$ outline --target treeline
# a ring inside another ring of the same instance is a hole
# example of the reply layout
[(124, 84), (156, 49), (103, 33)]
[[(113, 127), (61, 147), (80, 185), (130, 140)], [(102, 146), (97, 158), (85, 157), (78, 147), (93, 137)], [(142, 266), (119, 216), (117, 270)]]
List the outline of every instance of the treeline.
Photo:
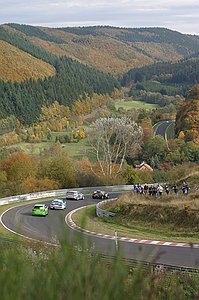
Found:
[(132, 42), (147, 42), (162, 43), (166, 43), (171, 44), (178, 48), (178, 52), (185, 56), (189, 55), (193, 52), (198, 51), (199, 43), (199, 38), (195, 36), (187, 35), (181, 33), (176, 31), (170, 30), (166, 28), (149, 28), (145, 27), (147, 28), (129, 28), (125, 30), (121, 30), (121, 32), (117, 37), (125, 41)]
[(14, 23), (9, 23), (7, 25), (25, 34), (28, 36), (33, 37), (37, 37), (37, 38), (52, 42), (58, 43), (59, 44), (63, 44), (64, 42), (64, 40), (59, 37), (57, 37), (53, 35), (51, 35), (37, 27), (29, 25), (22, 24), (22, 25)]
[(156, 81), (166, 85), (176, 86), (184, 84), (185, 89), (180, 91), (186, 94), (191, 85), (196, 84), (199, 80), (199, 55), (195, 55), (195, 56), (188, 59), (181, 60), (177, 63), (173, 64), (169, 63), (158, 63), (148, 66), (141, 68), (132, 69), (122, 77), (121, 82), (121, 86), (127, 86), (133, 83), (143, 83), (149, 81)]
[(54, 65), (57, 59), (57, 57), (49, 52), (37, 46), (32, 43), (24, 36), (11, 31), (5, 29), (4, 27), (0, 26), (0, 40), (1, 40), (5, 41), (18, 48), (30, 54), (35, 57), (53, 65)]
[(83, 98), (85, 94), (92, 95), (93, 93), (104, 94), (110, 94), (115, 88), (119, 86), (117, 81), (112, 76), (103, 73), (93, 68), (88, 67), (66, 57), (60, 57), (62, 58), (57, 58), (54, 64), (57, 74), (44, 80), (40, 79), (36, 81), (32, 80), (28, 80), (21, 83), (0, 81), (0, 93), (1, 97), (0, 106), (0, 118), (5, 118), (10, 115), (14, 115), (24, 124), (31, 124), (36, 121), (40, 114), (42, 105), (50, 104), (57, 100), (61, 105), (71, 106), (82, 94)]
[(102, 179), (94, 174), (91, 170), (84, 170), (82, 163), (79, 162), (67, 156), (60, 144), (55, 144), (48, 150), (46, 150), (38, 156), (30, 155), (13, 150), (15, 152), (11, 153), (12, 149), (7, 149), (3, 147), (0, 150), (0, 197), (19, 194), (55, 189), (76, 187), (81, 186), (98, 186), (106, 184)]
[(197, 52), (199, 47), (199, 38), (196, 36), (186, 35), (176, 31), (174, 31), (164, 28), (121, 28), (109, 26), (89, 26), (87, 27), (73, 27), (59, 28), (59, 30), (71, 33), (78, 35), (90, 35), (97, 36), (102, 35), (113, 37), (115, 37), (120, 40), (126, 42), (143, 42), (166, 43), (171, 44), (176, 47), (178, 52), (185, 56), (189, 55), (194, 52)]
[[(85, 133), (78, 129), (78, 127), (84, 125), (84, 117), (89, 115), (93, 112), (98, 110), (102, 111), (107, 108), (107, 106), (110, 102), (110, 96), (106, 95), (93, 94), (92, 97), (87, 96), (83, 99), (81, 96), (70, 108), (67, 106), (61, 105), (56, 101), (50, 105), (41, 107), (41, 113), (38, 119), (38, 123), (33, 124), (29, 127), (23, 126), (17, 118), (13, 116), (8, 117), (0, 120), (0, 146), (7, 146), (15, 144), (22, 142), (27, 142), (31, 143), (53, 141), (51, 131), (60, 132), (65, 131), (65, 139), (62, 135), (54, 141), (67, 142), (77, 142), (81, 139), (85, 137)], [(100, 111), (97, 116), (100, 117)], [(70, 132), (69, 136), (66, 132)], [(118, 93), (115, 90), (114, 93)]]
[(181, 136), (181, 138), (188, 142), (189, 141), (193, 141), (198, 147), (199, 145), (199, 84), (196, 84), (191, 90), (188, 97), (187, 101), (184, 102), (180, 108), (176, 116), (176, 124), (175, 128), (176, 134)]

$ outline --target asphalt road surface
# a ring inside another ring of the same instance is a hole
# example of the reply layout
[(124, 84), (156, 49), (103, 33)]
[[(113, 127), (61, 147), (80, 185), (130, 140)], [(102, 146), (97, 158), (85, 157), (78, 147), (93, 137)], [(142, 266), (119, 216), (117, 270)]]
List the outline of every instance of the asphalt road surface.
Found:
[(165, 138), (167, 129), (172, 123), (176, 123), (173, 121), (165, 121), (161, 122), (159, 126), (157, 128), (155, 132), (155, 135), (159, 135), (163, 136), (164, 140)]
[[(67, 200), (67, 210), (49, 210), (49, 215), (45, 217), (32, 216), (31, 211), (34, 204), (27, 204), (10, 209), (3, 215), (2, 220), (5, 225), (10, 229), (18, 233), (34, 239), (50, 242), (56, 244), (60, 240), (67, 241), (78, 241), (77, 237), (82, 236), (82, 233), (69, 229), (65, 222), (65, 217), (68, 213), (76, 208), (96, 203), (99, 201), (97, 200), (93, 200), (90, 195), (86, 195), (84, 200), (77, 201)], [(85, 244), (85, 248), (101, 254), (114, 256), (118, 250), (123, 258), (130, 259), (154, 262), (154, 263), (185, 267), (199, 267), (199, 248), (189, 247), (178, 247), (142, 244), (137, 244), (132, 242), (111, 240), (106, 238), (88, 235), (84, 233), (83, 238)], [(109, 194), (113, 198), (119, 196), (119, 193)], [(50, 201), (45, 201), (46, 205), (50, 203)]]

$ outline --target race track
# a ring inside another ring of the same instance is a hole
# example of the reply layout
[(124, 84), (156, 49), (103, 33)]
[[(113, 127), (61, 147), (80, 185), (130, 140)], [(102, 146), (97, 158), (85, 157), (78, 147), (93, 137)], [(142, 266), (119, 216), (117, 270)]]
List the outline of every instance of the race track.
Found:
[[(74, 239), (76, 235), (82, 235), (82, 233), (77, 233), (66, 225), (65, 221), (65, 217), (68, 213), (76, 208), (96, 203), (99, 201), (93, 200), (90, 195), (86, 195), (85, 200), (77, 201), (67, 201), (67, 209), (63, 211), (49, 210), (49, 215), (45, 217), (36, 217), (31, 215), (33, 204), (27, 204), (10, 209), (5, 212), (2, 217), (2, 222), (8, 229), (25, 236), (34, 239), (57, 244), (59, 240), (69, 240)], [(112, 239), (107, 239), (104, 237), (94, 236), (88, 235), (84, 233), (83, 236), (87, 248), (92, 248), (92, 251), (111, 256), (115, 255), (118, 250), (122, 257), (128, 259), (147, 261), (153, 262), (159, 264), (164, 264), (183, 267), (199, 267), (199, 248), (194, 248), (194, 246), (186, 247), (180, 247), (142, 244), (138, 244), (131, 242)], [(119, 193), (110, 194), (111, 198), (119, 196)], [(48, 205), (51, 201), (45, 201)]]

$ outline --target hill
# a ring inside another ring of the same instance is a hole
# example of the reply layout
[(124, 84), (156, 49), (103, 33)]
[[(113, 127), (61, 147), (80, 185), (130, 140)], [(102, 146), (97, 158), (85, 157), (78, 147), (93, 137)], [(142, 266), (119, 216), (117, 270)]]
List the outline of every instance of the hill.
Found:
[(26, 52), (19, 49), (4, 41), (0, 40), (0, 79), (5, 81), (9, 80), (14, 81), (23, 81), (30, 78), (35, 79), (40, 78), (44, 78), (55, 75), (55, 68), (51, 65), (41, 60), (34, 57)]
[[(121, 77), (124, 72), (131, 70), (123, 77), (122, 84), (127, 85), (132, 79), (132, 74), (136, 74), (138, 81), (144, 81), (148, 75), (147, 80), (155, 79), (158, 83), (171, 85), (176, 82), (185, 84), (185, 89), (197, 79), (198, 69), (197, 65), (199, 48), (199, 37), (188, 35), (162, 28), (141, 28), (133, 29), (104, 26), (69, 28), (48, 28), (14, 24), (0, 25), (0, 52), (1, 56), (0, 71), (0, 92), (2, 96), (0, 106), (0, 118), (5, 118), (9, 115), (13, 115), (20, 119), (22, 123), (29, 124), (36, 121), (41, 111), (41, 106), (52, 103), (56, 100), (61, 104), (70, 106), (81, 96), (89, 95), (93, 93), (104, 94), (110, 94), (114, 89), (119, 87), (118, 80), (113, 75)], [(178, 88), (172, 91), (176, 95)], [(180, 65), (181, 73), (178, 73)], [(127, 78), (125, 84), (123, 78)], [(193, 73), (191, 77), (189, 71)], [(179, 92), (183, 94), (184, 90)], [(14, 83), (11, 81), (19, 81)]]
[(0, 92), (1, 96), (0, 109), (0, 118), (5, 118), (10, 115), (16, 116), (22, 123), (31, 124), (36, 121), (41, 112), (41, 107), (44, 105), (49, 105), (57, 100), (61, 104), (68, 106), (71, 106), (80, 96), (91, 95), (94, 93), (101, 94), (110, 94), (119, 85), (113, 77), (74, 61), (66, 57), (63, 57), (54, 61), (54, 66), (56, 70), (56, 75), (42, 80), (32, 81), (34, 80), (27, 80), (21, 83), (16, 83), (0, 81)]
[[(13, 38), (8, 40), (8, 34), (19, 39), (25, 39), (27, 43), (31, 44), (52, 54), (56, 56), (67, 56), (89, 66), (97, 68), (103, 71), (115, 74), (121, 74), (126, 72), (132, 68), (141, 67), (158, 62), (176, 61), (199, 51), (199, 37), (184, 34), (174, 31), (162, 28), (138, 28), (134, 29), (128, 28), (120, 28), (105, 26), (83, 27), (52, 28), (36, 27), (28, 25), (10, 24), (0, 25), (0, 38), (14, 44)], [(17, 45), (20, 49), (24, 50), (23, 44), (17, 43)]]
[(158, 63), (147, 66), (141, 68), (137, 68), (129, 70), (122, 78), (121, 83), (123, 86), (127, 86), (138, 83), (141, 83), (142, 87), (137, 87), (138, 90), (156, 91), (164, 90), (163, 93), (166, 94), (176, 95), (177, 93), (182, 95), (187, 96), (187, 93), (191, 86), (199, 81), (199, 53), (195, 53), (195, 54), (185, 58), (175, 63), (167, 62)]

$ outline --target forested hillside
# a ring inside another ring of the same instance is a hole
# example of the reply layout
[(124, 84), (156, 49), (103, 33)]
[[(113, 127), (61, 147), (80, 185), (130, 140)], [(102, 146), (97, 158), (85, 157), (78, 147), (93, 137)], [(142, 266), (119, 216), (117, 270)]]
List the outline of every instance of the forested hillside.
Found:
[(119, 28), (106, 26), (55, 28), (57, 29), (15, 24), (0, 25), (0, 38), (7, 41), (25, 51), (30, 52), (30, 48), (35, 50), (40, 59), (43, 55), (41, 50), (45, 49), (48, 53), (48, 59), (46, 56), (45, 61), (49, 62), (49, 55), (62, 56), (67, 56), (77, 60), (82, 63), (113, 74), (122, 74), (132, 68), (140, 67), (151, 64), (155, 62), (166, 61), (175, 61), (199, 51), (199, 37), (184, 34), (174, 31), (162, 28), (138, 28), (134, 29), (126, 28)]
[(42, 80), (32, 81), (34, 80), (27, 80), (21, 83), (16, 83), (0, 81), (0, 93), (1, 97), (0, 108), (0, 119), (10, 115), (15, 115), (23, 123), (30, 124), (37, 119), (41, 111), (41, 106), (45, 104), (51, 104), (56, 100), (61, 104), (71, 106), (74, 101), (77, 100), (80, 95), (96, 93), (101, 94), (107, 94), (112, 92), (118, 85), (116, 80), (112, 77), (94, 69), (85, 66), (66, 57), (62, 57), (55, 62), (56, 75)]
[(55, 68), (51, 65), (40, 59), (38, 59), (27, 53), (19, 49), (4, 41), (0, 40), (0, 80), (8, 81), (6, 80), (16, 81), (20, 82), (30, 78), (34, 79), (41, 78), (46, 78), (55, 75)]
[[(122, 84), (126, 86), (133, 81), (135, 84), (153, 80), (164, 85), (177, 86), (172, 95), (181, 94), (186, 94), (187, 88), (192, 84), (198, 81), (198, 67), (199, 37), (183, 34), (163, 28), (144, 28), (130, 29), (105, 26), (69, 28), (57, 28), (57, 29), (15, 24), (0, 25), (0, 80), (0, 93), (1, 97), (0, 106), (0, 118), (5, 118), (10, 115), (15, 115), (23, 124), (30, 124), (36, 121), (41, 111), (41, 106), (50, 104), (56, 101), (70, 107), (80, 96), (96, 94), (109, 94), (119, 86), (118, 80), (109, 74), (121, 76), (125, 71), (131, 70), (122, 78)], [(138, 90), (143, 89), (139, 85)], [(183, 85), (183, 89), (179, 86)]]
[(199, 84), (196, 84), (191, 90), (188, 98), (183, 104), (179, 110), (176, 117), (176, 134), (186, 141), (193, 141), (197, 144), (199, 145)]
[[(176, 87), (175, 93), (184, 94), (186, 97), (187, 92), (191, 86), (199, 81), (199, 54), (195, 54), (176, 63), (158, 63), (148, 66), (141, 68), (132, 69), (127, 72), (122, 78), (121, 83), (123, 86), (127, 86), (131, 84), (142, 83), (144, 91), (144, 83), (149, 82), (154, 83), (150, 85), (154, 88), (154, 84), (157, 83), (163, 84), (160, 87), (162, 90), (165, 86), (163, 85), (170, 86), (170, 92), (172, 92), (172, 87)], [(141, 87), (137, 89), (142, 89), (141, 85)]]

